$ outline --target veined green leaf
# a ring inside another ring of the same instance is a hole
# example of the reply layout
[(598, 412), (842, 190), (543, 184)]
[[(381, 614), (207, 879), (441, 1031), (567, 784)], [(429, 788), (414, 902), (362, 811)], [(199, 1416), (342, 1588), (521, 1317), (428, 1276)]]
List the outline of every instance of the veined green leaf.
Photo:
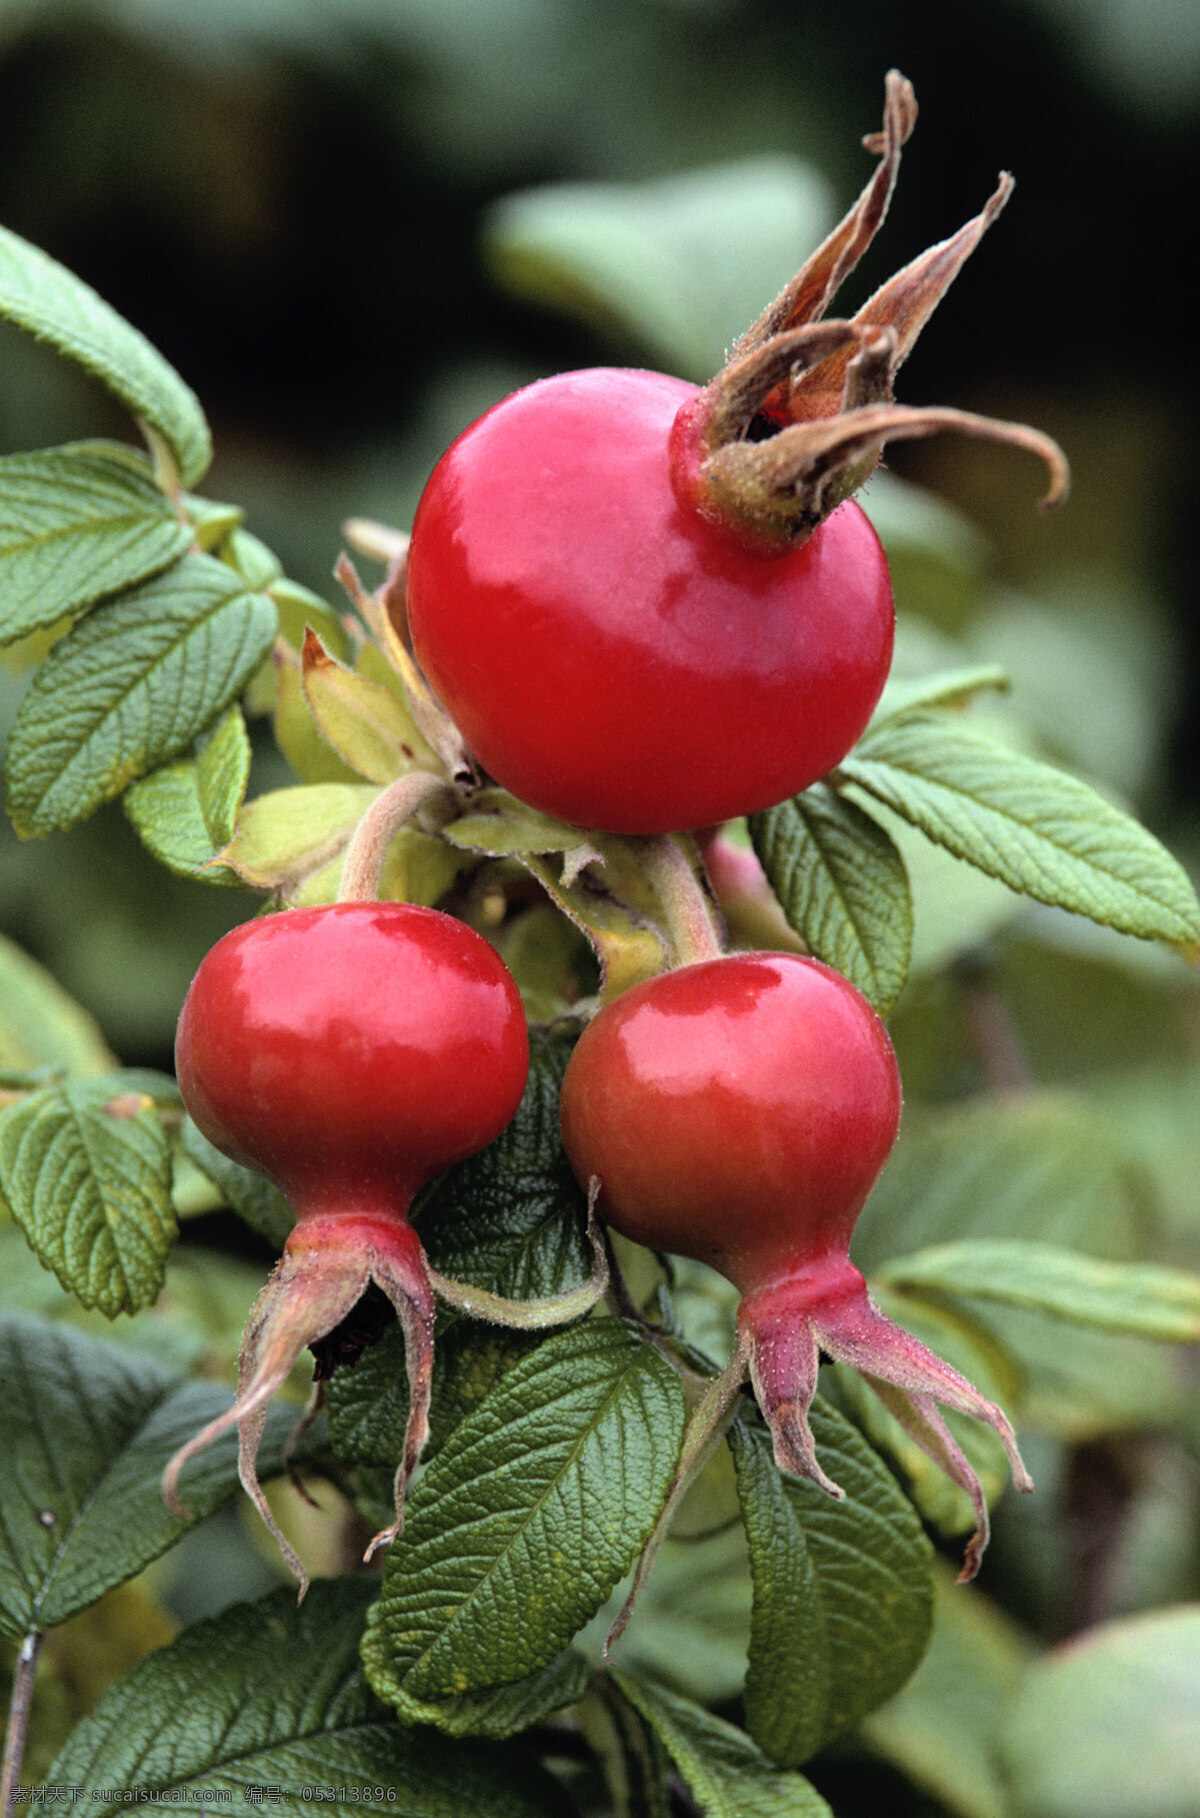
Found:
[(537, 1298), (558, 1292), (587, 1278), (592, 1257), (585, 1233), (586, 1197), (575, 1179), (563, 1149), (558, 1113), (561, 1082), (578, 1027), (567, 1034), (532, 1038), (529, 1075), (518, 1111), (506, 1130), (487, 1149), (450, 1170), (419, 1198), (413, 1214), (432, 1265), (443, 1274), (471, 1281), (510, 1298)]
[(154, 481), (147, 460), (135, 451), (115, 443), (91, 442), (0, 458), (0, 644), (6, 644), (50, 626), (164, 570), (188, 549), (193, 535)]
[(214, 1801), (231, 1812), (255, 1811), (260, 1796), (265, 1809), (296, 1814), (311, 1812), (315, 1790), (326, 1796), (326, 1809), (422, 1818), (566, 1818), (571, 1806), (559, 1785), (529, 1758), (513, 1760), (486, 1744), (447, 1740), (397, 1725), (369, 1691), (356, 1655), (366, 1605), (377, 1587), (376, 1579), (344, 1578), (314, 1583), (301, 1606), (287, 1589), (194, 1625), (166, 1647), (144, 1658), (124, 1680), (109, 1689), (71, 1736), (50, 1771), (51, 1781), (79, 1788), (92, 1805), (126, 1804), (125, 1788), (205, 1810)]
[(928, 1641), (932, 1609), (932, 1553), (914, 1509), (880, 1459), (847, 1420), (818, 1400), (811, 1419), (823, 1465), (846, 1490), (846, 1501), (836, 1502), (814, 1485), (781, 1472), (773, 1460), (769, 1437), (758, 1427), (735, 1421), (729, 1435), (749, 1545), (754, 1592), (749, 1671), (745, 1693), (747, 1726), (758, 1745), (783, 1765), (798, 1766), (896, 1692), (917, 1665)]
[(684, 1423), (684, 1399), (678, 1376), (638, 1328), (616, 1319), (597, 1319), (550, 1338), (511, 1371), (445, 1444), (412, 1493), (402, 1543), (393, 1549), (363, 1645), (368, 1675), (378, 1693), (405, 1715), (423, 1703), (520, 1679), (546, 1665), (601, 1604), (628, 1569), (662, 1507), (677, 1462)]
[(754, 847), (792, 928), (800, 935), (812, 953), (850, 979), (883, 1016), (892, 1008), (906, 980), (912, 941), (912, 905), (904, 861), (886, 831), (861, 808), (818, 783), (799, 796), (749, 820)]
[(55, 646), (25, 695), (10, 737), (7, 766), (10, 811), (20, 834), (42, 834), (70, 827), (122, 792), (131, 781), (184, 750), (238, 695), (271, 646), (276, 611), (265, 595), (250, 594), (233, 571), (208, 556), (187, 556), (166, 573), (94, 609)]
[(452, 1736), (473, 1736), (501, 1739), (518, 1733), (568, 1705), (577, 1703), (585, 1694), (592, 1676), (591, 1666), (581, 1651), (570, 1647), (555, 1657), (548, 1665), (512, 1684), (463, 1693), (443, 1700), (424, 1703), (410, 1697), (405, 1700), (406, 1721), (430, 1725)]
[(211, 461), (211, 441), (206, 419), (193, 392), (151, 343), (87, 285), (56, 261), (9, 230), (0, 227), (0, 316), (52, 347), (95, 377), (165, 445), (184, 486), (196, 485)]
[(157, 1295), (177, 1228), (171, 1193), (170, 1146), (160, 1117), (144, 1091), (140, 1074), (119, 1073), (41, 1089), (0, 1111), (0, 1192), (39, 1258), (82, 1303), (111, 1317), (148, 1305)]
[(195, 753), (162, 767), (130, 786), (123, 798), (123, 809), (149, 851), (173, 872), (216, 884), (238, 884), (241, 880), (227, 867), (213, 863), (214, 855), (232, 839), (249, 778), (251, 750), (242, 710), (236, 703), (195, 744)]
[(1106, 1262), (1056, 1245), (1034, 1241), (971, 1239), (936, 1246), (890, 1262), (882, 1277), (900, 1288), (1002, 1302), (1039, 1311), (1066, 1321), (1168, 1342), (1192, 1343), (1200, 1339), (1200, 1276), (1181, 1270), (1148, 1264)]
[[(58, 1625), (136, 1574), (178, 1540), (189, 1525), (168, 1512), (161, 1496), (161, 1474), (171, 1456), (193, 1433), (228, 1407), (231, 1396), (218, 1385), (186, 1380), (142, 1353), (24, 1313), (0, 1315), (0, 1452), (6, 1463), (0, 1478), (0, 1632), (16, 1636)], [(189, 1465), (182, 1479), (185, 1501), (198, 1519), (211, 1513), (238, 1489), (236, 1436), (226, 1434)], [(270, 1414), (258, 1467), (264, 1479), (280, 1472), (283, 1444), (295, 1422), (296, 1410), (279, 1405)]]
[(610, 1680), (658, 1739), (707, 1818), (834, 1818), (828, 1805), (804, 1776), (775, 1766), (742, 1731), (681, 1696), (634, 1673), (610, 1667)]
[(921, 714), (888, 721), (869, 732), (839, 768), (842, 779), (878, 798), (936, 843), (1019, 892), (1142, 938), (1164, 940), (1187, 951), (1200, 950), (1200, 905), (1182, 867), (1148, 832), (1078, 779), (999, 744), (951, 718)]

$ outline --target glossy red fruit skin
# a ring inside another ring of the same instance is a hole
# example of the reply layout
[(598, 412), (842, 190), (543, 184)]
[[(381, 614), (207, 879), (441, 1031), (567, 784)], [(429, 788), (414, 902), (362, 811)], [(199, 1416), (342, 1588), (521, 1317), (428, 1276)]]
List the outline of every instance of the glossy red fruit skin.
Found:
[(416, 657), (472, 751), (495, 780), (533, 806), (584, 827), (648, 835), (703, 825), (770, 807), (830, 772), (862, 733), (879, 696), (891, 661), (894, 612), (886, 559), (868, 520), (854, 503), (843, 504), (801, 546), (762, 551), (686, 503), (688, 477), (671, 458), (672, 427), (679, 410), (699, 395), (695, 387), (657, 373), (600, 367), (541, 380), (496, 405), (453, 444), (431, 475), (414, 520), (407, 589), (409, 623)]
[(743, 1296), (784, 1278), (803, 1274), (814, 1296), (840, 1288), (853, 1226), (898, 1133), (902, 1091), (894, 1053), (882, 1022), (864, 998), (841, 976), (812, 958), (750, 952), (683, 968), (629, 989), (599, 1013), (584, 1032), (566, 1069), (562, 1093), (562, 1136), (579, 1179), (600, 1178), (599, 1212), (612, 1227), (638, 1243), (705, 1261), (729, 1278)]
[(520, 1100), (528, 1070), (527, 1026), (516, 985), (490, 944), (464, 924), (435, 910), (389, 902), (349, 902), (279, 913), (242, 924), (221, 939), (201, 962), (181, 1011), (175, 1060), (184, 1104), (203, 1133), (223, 1152), (267, 1175), (284, 1191), (299, 1222), (323, 1213), (403, 1217), (416, 1191), (433, 1175), (485, 1146), (508, 1124)]

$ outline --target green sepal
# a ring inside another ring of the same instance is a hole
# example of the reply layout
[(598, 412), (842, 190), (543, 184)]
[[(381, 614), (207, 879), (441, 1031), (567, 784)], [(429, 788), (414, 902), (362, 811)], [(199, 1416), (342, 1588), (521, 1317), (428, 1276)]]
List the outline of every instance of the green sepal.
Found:
[(307, 707), (320, 734), (354, 773), (382, 786), (411, 769), (428, 769), (437, 762), (419, 731), (399, 691), (336, 660), (315, 631), (307, 631), (302, 653), (302, 688)]

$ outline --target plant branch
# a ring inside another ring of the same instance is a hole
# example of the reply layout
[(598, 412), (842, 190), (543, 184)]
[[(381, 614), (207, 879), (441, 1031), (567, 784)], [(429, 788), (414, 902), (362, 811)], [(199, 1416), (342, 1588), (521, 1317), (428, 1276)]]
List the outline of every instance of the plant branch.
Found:
[(687, 965), (722, 957), (725, 949), (719, 909), (706, 886), (706, 879), (694, 839), (688, 834), (654, 836), (641, 842), (643, 868), (663, 912), (674, 965)]
[(14, 1675), (2, 1768), (0, 1772), (0, 1813), (3, 1818), (11, 1818), (16, 1806), (17, 1784), (23, 1761), (37, 1665), (43, 1637), (39, 1630), (33, 1629), (24, 1638), (19, 1649)]

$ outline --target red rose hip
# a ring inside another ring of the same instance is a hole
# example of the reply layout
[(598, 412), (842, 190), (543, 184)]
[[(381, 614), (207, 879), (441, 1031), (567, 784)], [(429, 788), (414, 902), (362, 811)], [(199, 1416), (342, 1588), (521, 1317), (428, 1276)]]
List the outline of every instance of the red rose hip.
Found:
[(895, 613), (886, 561), (875, 532), (856, 504), (842, 505), (803, 544), (750, 542), (736, 526), (701, 510), (688, 494), (690, 448), (671, 444), (677, 414), (702, 396), (696, 387), (659, 373), (599, 368), (541, 380), (499, 403), (457, 440), (435, 468), (417, 509), (409, 558), (406, 607), (414, 651), (432, 686), (484, 768), (526, 803), (578, 825), (626, 834), (656, 834), (717, 822), (777, 804), (829, 772), (856, 742), (879, 698), (891, 660)]
[(255, 1457), (269, 1402), (305, 1345), (315, 1346), (344, 1321), (373, 1282), (390, 1299), (404, 1330), (412, 1404), (396, 1487), (397, 1521), (375, 1544), (397, 1533), (405, 1484), (425, 1442), (432, 1363), (434, 1281), (407, 1215), (415, 1193), (435, 1174), (483, 1148), (506, 1127), (520, 1102), (528, 1070), (528, 1038), (519, 992), (496, 952), (468, 926), (438, 911), (391, 902), (353, 901), (271, 915), (243, 924), (221, 939), (200, 964), (180, 1016), (175, 1057), (184, 1104), (200, 1129), (226, 1155), (267, 1175), (282, 1189), (297, 1220), (279, 1264), (253, 1307), (243, 1342), (236, 1403), (177, 1453), (164, 1474), (164, 1494), (179, 1514), (178, 1473), (194, 1454), (232, 1424), (240, 1428), (240, 1476), (303, 1586), (304, 1571), (272, 1518), (256, 1477)]
[(597, 1014), (575, 1048), (563, 1082), (561, 1118), (564, 1145), (578, 1179), (599, 1184), (598, 1212), (614, 1229), (641, 1244), (702, 1260), (726, 1276), (740, 1292), (738, 1352), (772, 1430), (777, 1463), (840, 1496), (817, 1462), (808, 1418), (821, 1352), (861, 1369), (907, 1432), (969, 1493), (977, 1519), (962, 1575), (973, 1576), (986, 1541), (989, 1516), (978, 1479), (944, 1424), (938, 1404), (984, 1419), (1002, 1436), (1019, 1485), (1030, 1487), (1007, 1420), (972, 1385), (875, 1308), (848, 1253), (855, 1222), (899, 1132), (902, 1093), (895, 1056), (883, 1024), (861, 994), (835, 971), (807, 957), (757, 952), (724, 957), (667, 973), (628, 990)]

